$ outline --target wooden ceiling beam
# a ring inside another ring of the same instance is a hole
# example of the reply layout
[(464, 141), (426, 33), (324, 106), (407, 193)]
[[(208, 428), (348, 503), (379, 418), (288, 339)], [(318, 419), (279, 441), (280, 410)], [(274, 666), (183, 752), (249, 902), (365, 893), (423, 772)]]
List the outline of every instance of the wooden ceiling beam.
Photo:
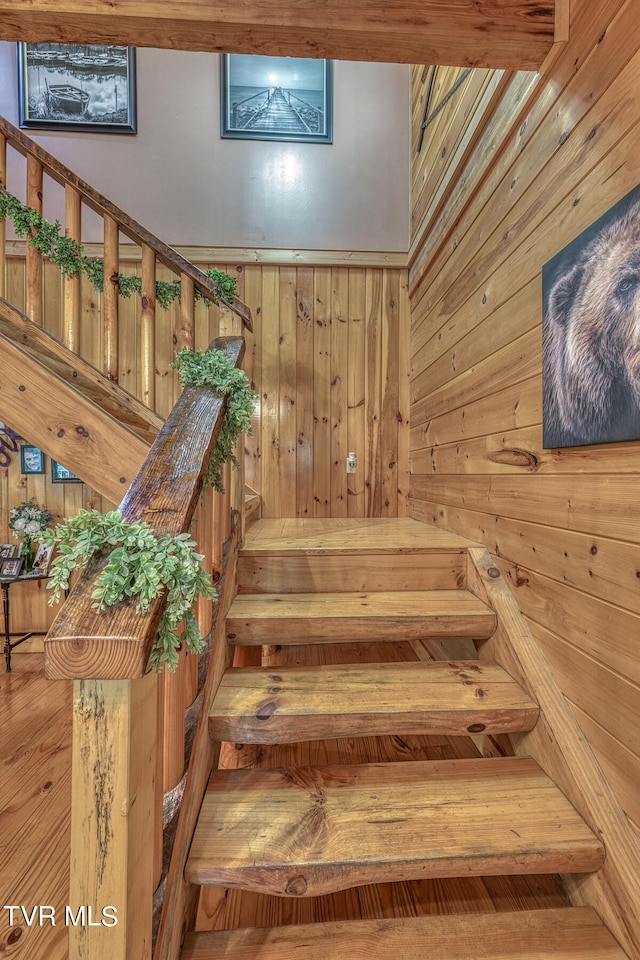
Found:
[(355, 0), (283, 0), (276, 4), (269, 0), (147, 0), (0, 0), (0, 40), (110, 43), (189, 50), (334, 58), (338, 59), (437, 64), (512, 69), (538, 69), (554, 44), (555, 0)]

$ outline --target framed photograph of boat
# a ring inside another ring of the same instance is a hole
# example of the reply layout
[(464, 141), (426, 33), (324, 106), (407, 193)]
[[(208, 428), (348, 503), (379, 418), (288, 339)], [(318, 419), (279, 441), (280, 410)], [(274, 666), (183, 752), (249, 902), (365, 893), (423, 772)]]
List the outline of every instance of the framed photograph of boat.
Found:
[(222, 54), (221, 59), (221, 137), (231, 138), (332, 143), (332, 63), (328, 60), (231, 54)]
[(136, 134), (135, 47), (37, 42), (18, 45), (19, 91), (19, 125), (23, 128), (89, 131)]

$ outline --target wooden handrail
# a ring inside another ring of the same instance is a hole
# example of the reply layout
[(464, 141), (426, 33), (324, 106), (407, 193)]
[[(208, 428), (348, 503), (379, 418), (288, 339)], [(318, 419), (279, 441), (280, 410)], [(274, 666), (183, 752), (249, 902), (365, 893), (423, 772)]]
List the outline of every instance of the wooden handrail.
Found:
[[(208, 387), (187, 386), (164, 425), (119, 507), (125, 520), (145, 520), (158, 535), (182, 533), (188, 529), (201, 491), (208, 463), (220, 429), (226, 406), (225, 398)], [(45, 641), (45, 673), (50, 679), (136, 679), (144, 675), (164, 603), (164, 597), (158, 598), (146, 613), (136, 613), (134, 602), (122, 603), (98, 615), (92, 608), (94, 580), (106, 561), (104, 557), (95, 557), (85, 570), (51, 627)], [(214, 339), (210, 347), (224, 350), (231, 362), (239, 367), (244, 353), (244, 339), (236, 337)]]
[[(5, 118), (0, 116), (0, 132), (16, 150), (40, 164), (53, 179), (64, 186), (70, 185), (75, 188), (84, 203), (101, 216), (109, 217), (117, 223), (119, 230), (141, 247), (149, 247), (160, 262), (179, 275), (185, 275), (192, 280), (195, 288), (204, 296), (211, 300), (215, 300), (216, 290), (214, 282), (202, 271), (172, 248), (154, 235), (83, 180)], [(252, 331), (251, 311), (235, 296), (228, 301), (220, 301), (240, 317), (247, 328)], [(108, 278), (105, 271), (105, 285)]]

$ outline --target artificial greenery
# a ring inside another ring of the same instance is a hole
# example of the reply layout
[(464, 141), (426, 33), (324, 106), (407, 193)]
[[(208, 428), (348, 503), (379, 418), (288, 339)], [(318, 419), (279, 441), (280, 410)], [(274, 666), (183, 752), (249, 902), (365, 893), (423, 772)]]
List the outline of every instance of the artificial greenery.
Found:
[(251, 416), (254, 410), (255, 395), (243, 371), (234, 366), (222, 350), (201, 351), (184, 348), (178, 351), (172, 366), (177, 369), (182, 387), (189, 383), (197, 386), (208, 385), (227, 397), (226, 412), (208, 470), (205, 483), (213, 485), (214, 489), (220, 493), (224, 492), (221, 475), (222, 464), (229, 462), (237, 468), (239, 466), (235, 453), (235, 446), (238, 436), (243, 433), (251, 434)]
[[(99, 258), (92, 258), (84, 256), (84, 248), (79, 242), (63, 234), (58, 220), (53, 225), (34, 209), (24, 205), (12, 194), (0, 186), (0, 221), (11, 219), (17, 236), (29, 238), (27, 242), (59, 267), (63, 275), (72, 277), (84, 274), (98, 291), (102, 292), (104, 285), (104, 262)], [(214, 267), (204, 272), (214, 283), (213, 299), (215, 303), (225, 302), (230, 303), (236, 294), (236, 279)], [(177, 279), (173, 281), (156, 281), (156, 302), (166, 310), (174, 300), (180, 300), (181, 282)], [(118, 288), (121, 296), (128, 298), (134, 293), (142, 294), (142, 277), (118, 274)], [(207, 307), (211, 302), (196, 289), (195, 297), (204, 301)]]
[[(157, 671), (164, 667), (173, 672), (178, 664), (178, 648), (183, 641), (190, 653), (198, 653), (204, 646), (192, 608), (198, 596), (215, 599), (216, 591), (201, 564), (202, 556), (194, 551), (195, 543), (188, 534), (156, 537), (147, 523), (141, 521), (127, 522), (117, 510), (104, 515), (95, 510), (81, 509), (77, 515), (44, 532), (41, 542), (58, 546), (58, 553), (51, 566), (48, 587), (54, 591), (49, 603), (57, 603), (62, 592), (68, 588), (71, 573), (75, 568), (84, 567), (95, 553), (109, 551), (106, 562), (95, 583), (93, 608), (99, 612), (121, 601), (136, 597), (136, 611), (146, 611), (156, 597), (166, 591), (166, 602), (150, 659), (151, 664)], [(182, 620), (186, 625), (180, 636), (175, 629)]]

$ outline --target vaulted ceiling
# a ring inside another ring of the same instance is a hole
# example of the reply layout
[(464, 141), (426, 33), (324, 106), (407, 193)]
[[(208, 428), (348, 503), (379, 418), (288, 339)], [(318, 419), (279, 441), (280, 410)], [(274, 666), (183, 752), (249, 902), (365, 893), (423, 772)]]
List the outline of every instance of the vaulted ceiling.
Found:
[(0, 0), (0, 40), (112, 43), (190, 50), (337, 58), (341, 59), (529, 69), (539, 68), (555, 42), (565, 40), (568, 0), (346, 0), (149, 0)]

